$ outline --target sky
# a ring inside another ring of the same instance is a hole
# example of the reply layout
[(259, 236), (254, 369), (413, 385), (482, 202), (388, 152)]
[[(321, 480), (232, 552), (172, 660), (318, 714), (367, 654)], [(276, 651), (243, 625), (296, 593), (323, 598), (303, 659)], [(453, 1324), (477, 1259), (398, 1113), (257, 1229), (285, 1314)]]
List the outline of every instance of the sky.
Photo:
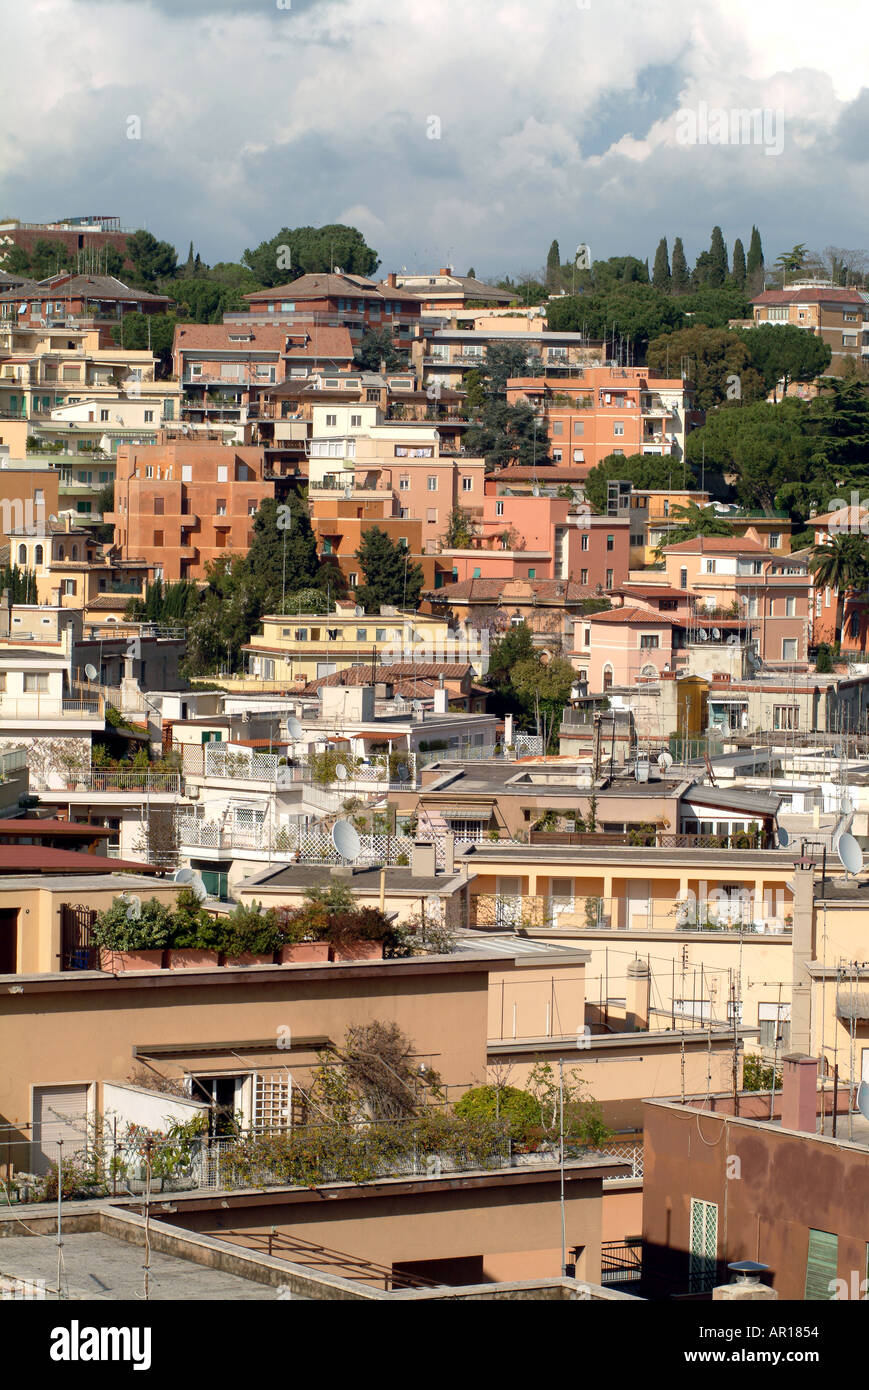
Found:
[[(381, 257), (381, 271), (473, 267), (479, 276), (538, 272), (555, 237), (566, 261), (586, 242), (595, 258), (628, 254), (652, 258), (660, 236), (682, 236), (690, 262), (708, 245), (712, 226), (721, 225), (728, 247), (759, 225), (767, 262), (798, 242), (815, 249), (869, 247), (869, 30), (860, 4), (831, 0), (821, 9), (795, 0), (435, 0), (27, 0), (0, 0), (5, 118), (0, 127), (0, 216), (32, 221), (89, 213), (113, 214), (175, 244), (183, 260), (191, 238), (205, 261), (233, 260), (283, 227), (341, 222), (357, 226)], [(766, 122), (739, 124), (742, 109), (766, 112)]]

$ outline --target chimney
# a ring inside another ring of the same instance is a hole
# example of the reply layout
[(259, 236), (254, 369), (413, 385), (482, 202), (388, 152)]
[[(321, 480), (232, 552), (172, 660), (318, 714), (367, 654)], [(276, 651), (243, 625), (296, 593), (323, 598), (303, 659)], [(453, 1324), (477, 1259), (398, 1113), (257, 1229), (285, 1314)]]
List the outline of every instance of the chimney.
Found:
[(782, 1128), (814, 1134), (817, 1129), (817, 1097), (818, 1059), (793, 1052), (783, 1058), (781, 1101), (782, 1115), (781, 1122)]
[(444, 268), (440, 268), (438, 272), (438, 276), (449, 276), (451, 273), (451, 267), (446, 267)]
[(438, 686), (434, 692), (434, 700), (433, 709), (435, 714), (446, 714), (448, 711), (448, 693), (445, 687), (443, 675), (440, 674)]
[(396, 272), (391, 272), (387, 276), (386, 283), (391, 289), (396, 287)]
[(814, 865), (812, 859), (802, 858), (794, 864), (793, 887), (792, 968), (792, 984), (791, 1043), (795, 1053), (807, 1054), (811, 1047), (811, 982), (808, 972), (808, 967), (815, 954), (813, 939), (814, 899)]
[(774, 1301), (779, 1298), (776, 1290), (760, 1282), (760, 1275), (769, 1269), (767, 1265), (755, 1261), (745, 1260), (728, 1264), (728, 1269), (734, 1272), (734, 1279), (730, 1284), (717, 1286), (712, 1289), (712, 1301)]
[(650, 988), (650, 971), (647, 963), (637, 956), (627, 967), (625, 1031), (629, 1032), (638, 1031), (647, 1031), (649, 1026)]
[(436, 849), (434, 843), (419, 841), (415, 841), (412, 847), (411, 860), (411, 874), (413, 878), (425, 878), (436, 877)]

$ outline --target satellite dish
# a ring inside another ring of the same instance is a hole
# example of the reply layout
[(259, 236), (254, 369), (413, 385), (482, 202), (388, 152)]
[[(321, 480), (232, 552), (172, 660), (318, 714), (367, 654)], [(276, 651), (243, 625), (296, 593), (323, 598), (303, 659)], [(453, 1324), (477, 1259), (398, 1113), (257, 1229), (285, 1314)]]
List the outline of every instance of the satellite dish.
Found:
[(173, 882), (184, 885), (191, 885), (195, 876), (194, 871), (189, 867), (181, 867), (173, 875)]
[(841, 797), (840, 808), (841, 814), (846, 815), (850, 814), (854, 808), (853, 803), (849, 795), (846, 793)]
[(364, 608), (360, 605), (356, 605), (354, 609), (354, 614), (356, 617), (360, 617), (364, 616)]
[(719, 641), (721, 637), (721, 633), (720, 629), (716, 627), (712, 631), (712, 637), (715, 641)]
[(532, 495), (535, 497), (539, 497), (541, 491), (539, 485), (535, 484), (532, 489)]
[(93, 664), (89, 663), (85, 666), (85, 673), (89, 681), (97, 680), (98, 674), (97, 670)]
[(708, 632), (704, 629), (700, 629), (698, 632), (698, 637), (700, 641), (704, 642), (708, 641)]
[(782, 827), (778, 827), (778, 840), (780, 848), (787, 848), (790, 842), (790, 837), (788, 831)]
[(294, 716), (289, 716), (287, 720), (287, 730), (288, 736), (291, 741), (297, 741), (303, 739), (303, 729), (298, 719)]
[(418, 699), (414, 699), (412, 702), (412, 711), (417, 714), (423, 712), (423, 705), (422, 701)]
[(342, 819), (335, 822), (331, 832), (332, 845), (341, 858), (348, 862), (354, 862), (358, 858), (361, 848), (361, 840), (356, 830), (349, 821)]
[(837, 848), (838, 857), (847, 874), (857, 875), (863, 867), (863, 851), (855, 838), (848, 833), (843, 833), (839, 838)]
[(666, 751), (664, 751), (657, 757), (657, 764), (661, 771), (665, 773), (673, 766), (673, 755)]
[(336, 779), (342, 782), (346, 780), (348, 775), (346, 766), (340, 763), (336, 765), (335, 772)]
[(343, 494), (344, 498), (348, 500), (352, 498), (353, 494), (353, 488), (350, 484), (344, 487)]
[(199, 901), (203, 901), (207, 896), (207, 891), (200, 874), (188, 866), (177, 870), (173, 876), (173, 882), (179, 885), (189, 887)]
[(403, 782), (409, 779), (409, 769), (405, 763), (399, 763), (397, 771), (398, 780)]

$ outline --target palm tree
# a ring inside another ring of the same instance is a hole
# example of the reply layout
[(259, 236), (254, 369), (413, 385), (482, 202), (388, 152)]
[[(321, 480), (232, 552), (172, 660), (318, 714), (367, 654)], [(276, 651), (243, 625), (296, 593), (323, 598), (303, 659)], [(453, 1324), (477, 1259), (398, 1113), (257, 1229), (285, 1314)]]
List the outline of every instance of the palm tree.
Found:
[(836, 638), (840, 641), (846, 598), (869, 584), (869, 543), (863, 536), (852, 533), (834, 535), (827, 543), (816, 544), (812, 547), (809, 563), (817, 588), (829, 588), (836, 593)]
[(693, 501), (684, 506), (678, 505), (671, 513), (669, 518), (676, 523), (659, 541), (656, 554), (661, 555), (665, 547), (702, 536), (733, 536), (732, 526), (717, 513), (712, 505), (701, 507)]

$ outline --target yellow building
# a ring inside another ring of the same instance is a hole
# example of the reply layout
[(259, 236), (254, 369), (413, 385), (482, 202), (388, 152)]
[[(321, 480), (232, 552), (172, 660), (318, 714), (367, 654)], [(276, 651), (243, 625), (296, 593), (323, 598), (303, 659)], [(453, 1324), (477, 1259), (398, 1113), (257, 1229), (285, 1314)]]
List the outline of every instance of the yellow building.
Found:
[[(102, 548), (94, 539), (91, 531), (73, 525), (68, 514), (61, 523), (47, 521), (9, 531), (10, 560), (21, 568), (31, 570), (36, 578), (38, 603), (83, 610), (98, 601), (97, 606), (104, 613), (122, 613), (131, 597), (143, 595), (146, 582), (152, 569), (144, 560), (112, 561), (103, 557)], [(114, 605), (105, 602), (110, 598), (118, 600)]]
[(351, 604), (338, 604), (330, 614), (270, 615), (262, 617), (262, 632), (245, 645), (248, 674), (256, 679), (298, 686), (356, 664), (387, 665), (415, 661), (421, 664), (469, 662), (477, 675), (483, 674), (483, 650), (478, 638), (456, 635), (445, 620), (420, 613), (403, 612), (395, 608), (383, 608), (379, 614), (365, 614)]

